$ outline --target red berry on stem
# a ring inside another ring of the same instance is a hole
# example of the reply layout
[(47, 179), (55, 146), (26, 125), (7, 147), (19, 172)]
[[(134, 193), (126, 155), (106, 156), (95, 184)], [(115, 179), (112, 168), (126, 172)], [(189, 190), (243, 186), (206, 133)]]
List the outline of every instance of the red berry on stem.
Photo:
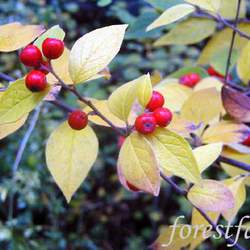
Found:
[(142, 134), (148, 134), (152, 133), (155, 130), (156, 126), (156, 118), (152, 115), (154, 114), (146, 113), (137, 117), (135, 123), (135, 127), (138, 132)]
[(185, 75), (180, 78), (180, 82), (181, 84), (186, 86), (192, 88), (201, 80), (201, 78), (198, 74), (194, 73), (190, 73), (190, 74)]
[(38, 70), (32, 70), (32, 71), (28, 73), (25, 79), (25, 83), (27, 88), (31, 91), (34, 92), (38, 92), (42, 91), (46, 89), (47, 85), (46, 77), (44, 73)]
[(42, 46), (42, 50), (45, 57), (49, 59), (56, 59), (60, 57), (63, 53), (64, 49), (64, 42), (61, 40), (54, 38), (46, 38), (43, 42)]
[(246, 146), (250, 146), (250, 135), (248, 135), (248, 137), (241, 143)]
[(135, 186), (129, 182), (127, 180), (126, 183), (129, 189), (135, 192), (137, 192), (141, 190), (139, 189)]
[(40, 50), (34, 45), (28, 45), (22, 50), (19, 57), (21, 62), (25, 65), (31, 67), (38, 67), (40, 64), (42, 60), (42, 54)]
[(157, 125), (159, 125), (161, 127), (166, 127), (171, 121), (173, 116), (171, 111), (169, 109), (165, 108), (157, 108), (154, 112), (153, 114), (156, 120)]
[(81, 130), (85, 128), (87, 126), (88, 122), (88, 117), (86, 113), (81, 110), (76, 110), (72, 112), (71, 112), (68, 117), (68, 123), (71, 128), (75, 130)]
[(153, 91), (152, 96), (146, 108), (151, 111), (153, 111), (158, 108), (163, 106), (165, 101), (164, 98), (161, 93), (157, 92), (158, 91)]

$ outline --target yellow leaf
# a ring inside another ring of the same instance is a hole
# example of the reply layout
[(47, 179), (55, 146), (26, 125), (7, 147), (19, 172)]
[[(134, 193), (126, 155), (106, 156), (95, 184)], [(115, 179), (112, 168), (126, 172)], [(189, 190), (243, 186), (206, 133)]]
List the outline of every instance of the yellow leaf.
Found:
[(199, 184), (201, 185), (196, 185), (192, 186), (188, 193), (188, 198), (191, 203), (197, 207), (205, 211), (217, 212), (221, 212), (225, 211), (234, 207), (234, 200), (232, 192), (226, 186), (226, 185), (218, 181), (212, 180), (204, 180)]
[(147, 136), (147, 140), (148, 139), (152, 145), (161, 168), (164, 173), (169, 174), (169, 172), (173, 173), (173, 174), (193, 183), (199, 183), (201, 179), (197, 163), (192, 152), (192, 150), (188, 142), (182, 137), (175, 133), (165, 129), (161, 128), (157, 128), (152, 135)]
[(157, 28), (161, 26), (170, 24), (177, 21), (182, 18), (194, 12), (195, 8), (192, 6), (188, 4), (179, 4), (169, 8), (162, 13), (153, 23), (148, 26), (146, 30), (149, 31), (153, 29)]
[[(129, 114), (134, 103), (137, 97), (138, 91), (137, 92), (138, 86), (139, 83), (141, 87), (142, 80), (141, 82), (141, 77), (138, 78), (123, 85), (115, 90), (108, 99), (108, 106), (111, 112), (120, 119), (127, 122)], [(146, 83), (146, 80), (142, 82)]]
[(221, 97), (218, 91), (214, 88), (209, 88), (211, 89), (206, 89), (194, 92), (184, 104), (181, 110), (181, 117), (194, 122), (197, 123), (204, 122), (202, 123), (207, 124), (215, 118), (219, 116), (223, 109), (221, 98)]
[(215, 89), (219, 92), (221, 92), (222, 86), (223, 88), (223, 83), (221, 81), (214, 77), (207, 77), (203, 79), (194, 87), (194, 91), (198, 91), (200, 90), (212, 88), (217, 88)]
[(128, 136), (123, 144), (119, 154), (118, 163), (119, 173), (119, 177), (122, 183), (126, 182), (126, 181), (141, 190), (152, 194), (158, 197), (160, 186), (160, 175), (157, 160), (153, 151), (150, 145), (144, 137), (136, 132), (135, 132)]
[(238, 74), (242, 81), (247, 85), (250, 80), (250, 74), (249, 70), (250, 66), (250, 42), (248, 42), (246, 46), (242, 49), (241, 54), (238, 60), (237, 65), (237, 70)]
[(21, 23), (16, 22), (12, 23), (11, 23), (0, 26), (0, 51), (4, 52), (8, 52), (17, 50), (27, 45), (37, 38), (40, 34), (44, 32), (44, 27), (40, 25), (22, 25)]
[(8, 123), (0, 124), (0, 140), (4, 138), (13, 133), (21, 127), (22, 127), (26, 120), (27, 120), (28, 114), (24, 115), (23, 117), (16, 121), (11, 123)]
[(11, 123), (16, 121), (20, 119), (26, 114), (28, 113), (35, 108), (42, 99), (46, 96), (49, 91), (49, 88), (42, 92), (36, 93), (29, 91), (26, 87), (24, 81), (24, 79), (18, 79), (18, 80), (12, 83), (11, 84), (8, 89), (4, 92), (0, 100), (0, 124), (7, 123)]
[[(221, 0), (221, 6), (219, 12), (219, 14), (225, 18), (226, 19), (235, 19), (235, 18), (237, 11), (238, 0)], [(239, 17), (241, 18), (245, 18), (246, 14), (247, 7), (246, 5), (246, 1), (244, 0), (242, 1), (241, 2), (240, 15)]]
[(217, 12), (220, 8), (221, 4), (221, 0), (185, 0), (185, 2), (195, 5), (201, 8), (201, 9), (205, 9), (205, 10), (213, 12)]
[(165, 104), (164, 106), (168, 108), (173, 112), (177, 112), (180, 111), (184, 103), (191, 95), (193, 91), (189, 88), (182, 85), (178, 83), (168, 83), (164, 84), (160, 83), (162, 84), (157, 85), (154, 89), (158, 91), (164, 96), (165, 100)]
[[(232, 31), (229, 27), (215, 34), (213, 37), (207, 44), (201, 53), (198, 62), (198, 64), (209, 64), (215, 55), (217, 53), (223, 50), (224, 50), (226, 54), (226, 50), (229, 50), (231, 38), (232, 38)], [(240, 35), (236, 35), (234, 50), (239, 51), (247, 44), (248, 40), (239, 36)], [(248, 23), (242, 23), (238, 25), (238, 27), (241, 31), (246, 33), (249, 34), (250, 32), (250, 24)]]
[(144, 107), (146, 107), (150, 100), (152, 95), (152, 88), (151, 79), (149, 74), (141, 76), (138, 80), (137, 87), (137, 97), (140, 104)]
[(86, 34), (77, 40), (74, 45), (70, 53), (69, 66), (69, 71), (72, 79), (74, 83), (78, 83), (87, 81), (95, 75), (102, 70), (109, 64), (119, 51), (122, 43), (127, 25), (114, 25), (98, 29)]
[(212, 20), (206, 19), (194, 18), (190, 18), (178, 24), (175, 28), (170, 30), (167, 34), (163, 36), (154, 43), (154, 46), (179, 45), (185, 45), (194, 44), (199, 42), (212, 35), (216, 29), (216, 22)]
[[(125, 125), (124, 121), (121, 120), (112, 113), (111, 112), (108, 107), (108, 103), (107, 100), (97, 100), (91, 99), (92, 102), (95, 106), (102, 114), (116, 126), (119, 127), (124, 127)], [(90, 121), (96, 124), (101, 126), (105, 126), (109, 127), (109, 125), (102, 119), (99, 116), (95, 115), (89, 115), (88, 117)], [(87, 108), (84, 108), (84, 111), (88, 113), (89, 112), (93, 110), (89, 107), (85, 107)]]
[(97, 156), (98, 150), (98, 141), (95, 134), (93, 130), (88, 126), (82, 130), (78, 131), (74, 130), (70, 128), (67, 122), (62, 123), (50, 136), (46, 146), (46, 161), (50, 172), (61, 190), (69, 203), (72, 196), (76, 191), (86, 177), (91, 167), (95, 161)]
[(232, 178), (224, 181), (223, 182), (230, 190), (232, 193), (234, 197), (235, 202), (234, 203), (234, 207), (231, 209), (226, 211), (222, 214), (225, 219), (230, 222), (234, 219), (240, 209), (244, 203), (246, 199), (246, 191), (244, 183), (244, 178), (239, 178), (236, 180), (233, 178)]
[(227, 121), (221, 121), (221, 122), (211, 126), (207, 129), (205, 131), (202, 137), (202, 141), (205, 143), (213, 143), (220, 142), (225, 144), (230, 143), (242, 142), (246, 137), (246, 136), (249, 132), (249, 128), (246, 125), (238, 123), (235, 123)]
[(214, 144), (210, 144), (198, 147), (193, 150), (193, 153), (195, 157), (199, 167), (201, 173), (206, 169), (213, 164), (220, 155), (222, 151), (223, 145), (222, 143), (212, 143)]

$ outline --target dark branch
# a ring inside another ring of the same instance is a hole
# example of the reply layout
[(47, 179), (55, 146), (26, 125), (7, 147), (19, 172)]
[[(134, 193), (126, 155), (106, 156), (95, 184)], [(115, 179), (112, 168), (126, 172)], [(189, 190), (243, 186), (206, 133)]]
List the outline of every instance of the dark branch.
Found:
[(234, 166), (240, 169), (250, 172), (250, 165), (240, 161), (233, 159), (222, 156), (221, 156), (217, 159), (221, 162), (223, 162)]

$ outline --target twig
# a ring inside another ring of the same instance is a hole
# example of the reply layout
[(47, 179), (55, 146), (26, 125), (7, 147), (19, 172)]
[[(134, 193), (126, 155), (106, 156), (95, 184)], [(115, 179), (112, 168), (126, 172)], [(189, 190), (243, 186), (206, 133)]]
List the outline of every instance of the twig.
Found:
[(56, 100), (48, 101), (48, 102), (53, 104), (63, 110), (67, 112), (71, 112), (75, 110), (74, 109), (68, 105), (61, 101), (57, 99)]
[(250, 165), (240, 161), (234, 159), (228, 158), (224, 156), (221, 156), (217, 159), (221, 162), (223, 162), (234, 166), (240, 169), (250, 172)]
[[(23, 138), (22, 139), (20, 144), (18, 150), (15, 160), (15, 161), (12, 167), (12, 187), (14, 187), (16, 180), (16, 174), (23, 155), (25, 149), (28, 141), (35, 127), (38, 120), (41, 108), (41, 106), (38, 106), (30, 119), (29, 127), (28, 128)], [(13, 207), (14, 193), (12, 192), (10, 193), (9, 204), (9, 212), (8, 216), (9, 220), (12, 220), (13, 216)]]
[(1, 73), (0, 71), (0, 78), (6, 81), (10, 82), (16, 80), (14, 78), (4, 73)]
[[(234, 244), (235, 242), (236, 241), (232, 238), (230, 238), (226, 237), (226, 233), (221, 229), (216, 226), (218, 225), (214, 223), (204, 211), (200, 208), (193, 205), (195, 209), (199, 210), (198, 211), (208, 223), (212, 226), (213, 230), (218, 231), (219, 231), (226, 241), (227, 242), (230, 244)], [(187, 197), (187, 190), (183, 189), (176, 184), (170, 177), (166, 176), (161, 172), (161, 176), (165, 181), (169, 183), (174, 190), (179, 194), (183, 196), (188, 200)], [(240, 250), (247, 250), (237, 243), (233, 246), (237, 249)]]

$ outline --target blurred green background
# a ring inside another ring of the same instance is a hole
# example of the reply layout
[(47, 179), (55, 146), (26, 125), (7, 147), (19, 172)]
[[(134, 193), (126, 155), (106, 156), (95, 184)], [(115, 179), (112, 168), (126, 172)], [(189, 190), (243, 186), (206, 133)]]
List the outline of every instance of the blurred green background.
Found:
[[(44, 152), (46, 140), (55, 127), (65, 118), (65, 114), (53, 106), (45, 103), (42, 107), (37, 125), (28, 143), (16, 176), (16, 184), (12, 183), (12, 168), (20, 142), (27, 129), (27, 124), (17, 132), (0, 142), (0, 249), (30, 250), (28, 249), (52, 250), (145, 250), (155, 240), (160, 226), (172, 223), (174, 218), (179, 215), (185, 215), (189, 220), (191, 213), (191, 207), (184, 199), (176, 196), (168, 186), (164, 184), (159, 197), (155, 198), (146, 194), (138, 194), (127, 192), (119, 183), (116, 172), (116, 161), (119, 150), (117, 143), (118, 137), (108, 129), (94, 127), (100, 141), (100, 149), (99, 156), (86, 181), (82, 184), (68, 206), (63, 196), (55, 184), (46, 167)], [(75, 40), (88, 31), (111, 24), (126, 23), (130, 25), (121, 51), (110, 66), (112, 77), (109, 81), (105, 80), (99, 80), (78, 88), (87, 95), (98, 98), (106, 98), (114, 88), (144, 73), (157, 71), (161, 72), (163, 76), (185, 65), (189, 66), (194, 64), (202, 44), (195, 46), (175, 46), (153, 49), (152, 42), (162, 34), (163, 29), (159, 29), (146, 33), (145, 27), (154, 20), (164, 8), (181, 1), (149, 0), (133, 0), (65, 1), (61, 0), (41, 1), (20, 1), (0, 1), (0, 24), (17, 21), (27, 24), (43, 24), (48, 28), (58, 23), (66, 32), (66, 44), (70, 48)], [(25, 73), (25, 69), (19, 64), (17, 53), (0, 53), (0, 71), (9, 74), (15, 78), (21, 77)], [(201, 249), (225, 249), (225, 244), (218, 241), (212, 245), (210, 241), (202, 245)], [(69, 104), (77, 105), (72, 95), (62, 94)], [(13, 194), (13, 206), (8, 202)]]

